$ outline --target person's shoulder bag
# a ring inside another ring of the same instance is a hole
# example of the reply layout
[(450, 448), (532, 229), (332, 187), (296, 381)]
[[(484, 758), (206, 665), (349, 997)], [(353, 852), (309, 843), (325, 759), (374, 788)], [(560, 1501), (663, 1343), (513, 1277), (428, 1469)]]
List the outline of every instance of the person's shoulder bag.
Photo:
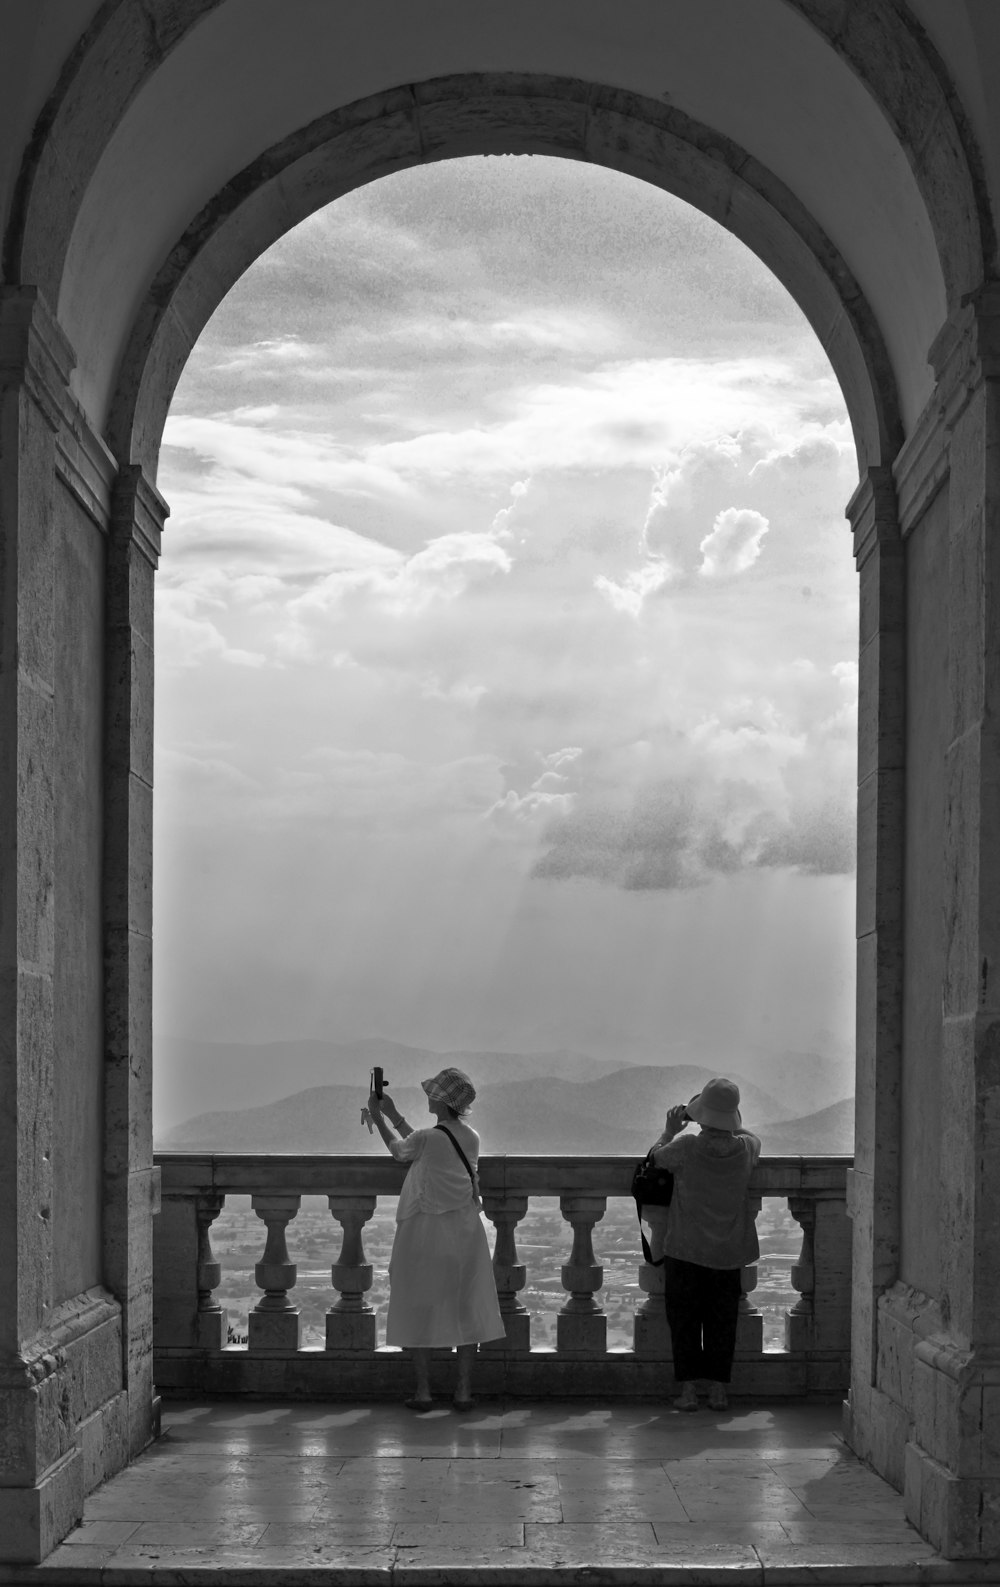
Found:
[(644, 1258), (649, 1265), (658, 1266), (663, 1264), (664, 1258), (653, 1260), (643, 1227), (641, 1214), (643, 1205), (669, 1206), (672, 1200), (674, 1177), (672, 1171), (657, 1166), (654, 1161), (654, 1148), (651, 1148), (644, 1159), (636, 1165), (633, 1175), (630, 1192), (635, 1200)]

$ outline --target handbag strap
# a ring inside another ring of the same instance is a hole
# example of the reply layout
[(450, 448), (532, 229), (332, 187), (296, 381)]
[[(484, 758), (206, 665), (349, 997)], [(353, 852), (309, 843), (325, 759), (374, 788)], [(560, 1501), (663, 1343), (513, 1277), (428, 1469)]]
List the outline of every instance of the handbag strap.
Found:
[[(640, 1197), (636, 1196), (636, 1210), (644, 1259), (647, 1264), (654, 1267), (662, 1266), (665, 1262), (665, 1255), (657, 1260), (652, 1258), (651, 1251), (642, 1222)], [(652, 1148), (647, 1152), (645, 1161), (652, 1166), (654, 1149)]]
[(448, 1137), (462, 1161), (469, 1175), (472, 1186), (474, 1196), (478, 1201), (479, 1197), (476, 1174), (457, 1139), (444, 1124), (439, 1123), (434, 1127), (443, 1132)]

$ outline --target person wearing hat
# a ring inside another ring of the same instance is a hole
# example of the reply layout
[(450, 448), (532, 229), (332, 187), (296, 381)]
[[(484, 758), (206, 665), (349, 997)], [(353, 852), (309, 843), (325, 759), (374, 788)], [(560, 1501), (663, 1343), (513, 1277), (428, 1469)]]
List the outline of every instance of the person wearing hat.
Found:
[(368, 1096), (368, 1112), (394, 1158), (409, 1165), (397, 1206), (396, 1230), (389, 1266), (390, 1290), (386, 1343), (411, 1349), (416, 1373), (415, 1394), (404, 1403), (415, 1411), (427, 1411), (433, 1405), (428, 1372), (431, 1348), (457, 1347), (457, 1377), (452, 1405), (459, 1411), (472, 1409), (471, 1376), (478, 1343), (505, 1338), (486, 1233), (482, 1225), (477, 1169), (481, 1139), (464, 1118), (476, 1094), (470, 1078), (458, 1068), (446, 1068), (421, 1083), (436, 1125), (414, 1130), (399, 1113), (388, 1093)]
[[(742, 1127), (739, 1089), (730, 1079), (712, 1079), (690, 1102), (669, 1108), (664, 1130), (653, 1148), (655, 1165), (673, 1171), (674, 1186), (663, 1236), (666, 1313), (672, 1341), (674, 1369), (680, 1392), (674, 1404), (682, 1411), (698, 1410), (697, 1380), (707, 1380), (709, 1408), (725, 1409), (735, 1347), (743, 1267), (756, 1261), (759, 1251), (755, 1223), (748, 1193), (750, 1177), (760, 1155), (760, 1140)], [(691, 1121), (700, 1126), (698, 1135), (681, 1133)]]

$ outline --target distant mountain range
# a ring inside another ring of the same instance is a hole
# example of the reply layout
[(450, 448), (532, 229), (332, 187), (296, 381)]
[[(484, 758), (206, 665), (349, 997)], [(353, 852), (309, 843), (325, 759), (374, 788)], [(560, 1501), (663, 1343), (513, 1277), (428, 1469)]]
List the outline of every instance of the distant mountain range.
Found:
[[(853, 1064), (844, 1054), (831, 1059), (812, 1052), (774, 1051), (751, 1046), (734, 1051), (707, 1041), (666, 1043), (662, 1051), (640, 1061), (634, 1053), (619, 1062), (565, 1049), (534, 1052), (432, 1051), (378, 1038), (366, 1038), (350, 1042), (292, 1041), (235, 1044), (159, 1037), (154, 1041), (154, 1126), (157, 1142), (164, 1142), (185, 1121), (204, 1120), (205, 1115), (260, 1108), (310, 1089), (345, 1088), (353, 1098), (347, 1113), (366, 1092), (371, 1066), (381, 1065), (398, 1101), (408, 1092), (418, 1093), (419, 1081), (447, 1065), (456, 1065), (471, 1074), (482, 1096), (476, 1112), (487, 1138), (487, 1095), (516, 1083), (558, 1080), (582, 1085), (628, 1074), (630, 1094), (624, 1104), (618, 1094), (625, 1081), (586, 1095), (570, 1092), (561, 1096), (557, 1105), (616, 1128), (647, 1130), (651, 1111), (659, 1119), (669, 1101), (686, 1100), (708, 1079), (723, 1074), (736, 1079), (743, 1093), (745, 1118), (778, 1123), (811, 1114), (845, 1098), (854, 1090)], [(495, 1097), (496, 1127), (505, 1138), (523, 1117), (522, 1099)], [(555, 1101), (544, 1092), (535, 1094), (539, 1105), (548, 1110)]]
[[(698, 1092), (715, 1072), (691, 1065), (626, 1067), (587, 1080), (537, 1072), (540, 1063), (551, 1056), (564, 1068), (575, 1067), (577, 1055), (448, 1055), (475, 1076), (479, 1089), (472, 1120), (488, 1153), (642, 1154), (661, 1128), (667, 1107)], [(371, 1138), (361, 1124), (360, 1109), (367, 1097), (367, 1067), (355, 1065), (351, 1084), (311, 1086), (259, 1106), (207, 1110), (158, 1135), (157, 1145), (165, 1150), (296, 1154), (383, 1151), (377, 1136)], [(744, 1123), (761, 1137), (765, 1152), (779, 1155), (853, 1151), (853, 1099), (849, 1098), (798, 1118), (791, 1107), (740, 1074), (729, 1071), (741, 1090)], [(392, 1055), (380, 1044), (387, 1075), (395, 1102), (415, 1127), (430, 1122), (424, 1095), (410, 1075), (425, 1076), (443, 1065), (442, 1056), (399, 1049)]]

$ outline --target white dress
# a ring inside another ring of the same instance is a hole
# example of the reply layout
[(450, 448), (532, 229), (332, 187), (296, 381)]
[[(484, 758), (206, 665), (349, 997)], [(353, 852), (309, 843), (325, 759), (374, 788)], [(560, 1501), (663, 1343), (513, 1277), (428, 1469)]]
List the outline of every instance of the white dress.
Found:
[[(440, 1129), (427, 1127), (391, 1145), (396, 1159), (410, 1164), (399, 1199), (396, 1232), (389, 1265), (390, 1289), (386, 1344), (408, 1348), (451, 1347), (505, 1338), (505, 1330), (499, 1309), (488, 1242), (468, 1172), (448, 1136)], [(479, 1137), (467, 1125), (448, 1123), (474, 1169), (479, 1159)]]

